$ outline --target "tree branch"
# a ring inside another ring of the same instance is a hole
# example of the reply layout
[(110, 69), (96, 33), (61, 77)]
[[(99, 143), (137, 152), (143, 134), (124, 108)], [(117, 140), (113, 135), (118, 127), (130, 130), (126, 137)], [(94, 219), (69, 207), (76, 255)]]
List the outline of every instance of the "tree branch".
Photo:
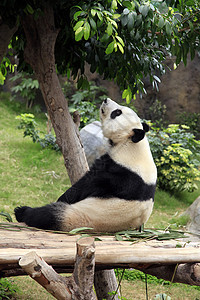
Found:
[(77, 251), (76, 260), (75, 264), (74, 271), (71, 277), (65, 278), (56, 273), (54, 269), (50, 266), (40, 257), (34, 251), (30, 252), (25, 255), (19, 260), (19, 264), (22, 268), (28, 274), (43, 287), (57, 299), (62, 300), (95, 300), (96, 298), (95, 294), (93, 290), (94, 273), (95, 263), (95, 247), (93, 238), (88, 237), (77, 240)]

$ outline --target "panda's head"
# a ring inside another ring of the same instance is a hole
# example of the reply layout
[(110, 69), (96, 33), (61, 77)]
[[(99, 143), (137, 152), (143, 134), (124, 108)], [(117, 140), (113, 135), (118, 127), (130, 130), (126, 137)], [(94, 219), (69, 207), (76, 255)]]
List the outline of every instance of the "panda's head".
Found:
[(142, 124), (139, 118), (135, 112), (131, 109), (127, 107), (120, 105), (113, 101), (109, 98), (105, 99), (100, 108), (100, 116), (102, 125), (102, 129), (104, 136), (111, 140), (115, 144), (122, 142), (130, 138), (135, 144), (139, 142), (144, 138), (145, 134), (149, 129), (147, 124)]

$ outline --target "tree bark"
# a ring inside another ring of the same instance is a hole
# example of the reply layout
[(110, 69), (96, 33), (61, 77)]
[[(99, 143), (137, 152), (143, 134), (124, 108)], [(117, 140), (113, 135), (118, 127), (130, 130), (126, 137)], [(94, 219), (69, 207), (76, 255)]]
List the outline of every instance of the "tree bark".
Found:
[(176, 265), (156, 266), (152, 266), (148, 268), (137, 268), (139, 269), (145, 273), (148, 274), (152, 275), (165, 280), (175, 282), (182, 283), (190, 285), (195, 285), (199, 286), (200, 284), (200, 263), (188, 263), (184, 264)]
[[(38, 80), (43, 97), (55, 131), (57, 142), (61, 149), (68, 174), (72, 184), (74, 184), (79, 178), (83, 176), (88, 169), (88, 166), (83, 147), (75, 124), (74, 124), (69, 112), (67, 102), (62, 91), (56, 72), (55, 64), (54, 47), (59, 30), (55, 28), (54, 21), (54, 16), (52, 7), (49, 4), (44, 10), (44, 12), (36, 21), (32, 15), (28, 15), (22, 19), (22, 22), (27, 41), (24, 53), (24, 58), (31, 66), (35, 73)], [(116, 282), (113, 271), (108, 271), (110, 279), (109, 282), (113, 281)], [(102, 278), (99, 276), (99, 285)]]
[(25, 272), (29, 275), (42, 286), (57, 299), (63, 300), (65, 299), (67, 300), (71, 300), (72, 296), (71, 298), (72, 293), (71, 292), (67, 286), (64, 278), (55, 272), (53, 268), (46, 263), (43, 259), (36, 254), (36, 252), (29, 252), (20, 259), (19, 264), (25, 271)]
[[(100, 271), (97, 271), (95, 274), (95, 279), (94, 283), (96, 292), (98, 299), (99, 300), (104, 300), (102, 299), (111, 300), (118, 300), (120, 295), (118, 284), (114, 271), (115, 270), (104, 270)], [(116, 292), (116, 295), (108, 294), (111, 292)]]
[(74, 271), (71, 277), (65, 278), (56, 273), (54, 269), (50, 266), (40, 257), (36, 253), (32, 251), (25, 255), (20, 259), (19, 264), (30, 276), (42, 286), (58, 300), (95, 300), (96, 298), (95, 294), (93, 290), (94, 273), (95, 265), (95, 247), (93, 238), (88, 237), (80, 239), (77, 243), (77, 252), (75, 264)]
[(6, 24), (2, 23), (2, 20), (0, 15), (0, 62), (1, 62), (4, 56), (7, 52), (8, 48), (8, 46), (13, 35), (16, 31), (17, 30), (17, 26), (15, 26), (12, 28), (11, 28)]
[(24, 53), (24, 58), (31, 66), (34, 71), (39, 82), (41, 91), (56, 135), (57, 142), (62, 152), (69, 177), (73, 185), (88, 169), (88, 167), (84, 151), (78, 134), (75, 126), (69, 112), (67, 102), (62, 91), (56, 72), (54, 52), (54, 47), (59, 30), (55, 28), (53, 10), (49, 5), (45, 9), (43, 13), (36, 21), (32, 15), (28, 15), (23, 18), (22, 22), (27, 41), (26, 47)]

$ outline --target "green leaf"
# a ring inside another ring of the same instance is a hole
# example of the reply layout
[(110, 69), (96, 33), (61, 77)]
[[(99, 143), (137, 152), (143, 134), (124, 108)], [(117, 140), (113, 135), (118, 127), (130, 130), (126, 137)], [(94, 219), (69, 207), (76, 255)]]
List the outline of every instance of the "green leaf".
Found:
[(87, 21), (84, 25), (84, 39), (87, 40), (89, 39), (90, 33), (90, 26), (88, 22)]
[(123, 1), (122, 5), (123, 3), (123, 7), (124, 6), (128, 8), (130, 10), (134, 9), (135, 5), (133, 2), (129, 1)]
[(132, 93), (130, 88), (128, 85), (128, 88), (123, 91), (122, 98), (126, 98), (127, 105), (128, 104), (129, 104), (132, 98)]
[(172, 30), (171, 26), (169, 22), (166, 22), (165, 29), (166, 27), (166, 31), (168, 35), (171, 35), (172, 31)]
[(109, 36), (111, 36), (113, 31), (112, 24), (110, 23), (108, 23), (106, 31)]
[(114, 41), (110, 43), (106, 49), (105, 53), (106, 51), (106, 54), (111, 54), (113, 52), (114, 48), (115, 41), (114, 43)]
[(136, 12), (130, 12), (130, 14), (128, 16), (128, 21), (127, 26), (129, 31), (131, 31), (134, 27), (135, 20), (137, 16)]
[(124, 43), (121, 37), (120, 36), (116, 36), (116, 40), (117, 38), (119, 42), (120, 42), (123, 47), (124, 47)]
[(114, 14), (113, 17), (115, 19), (117, 19), (122, 15), (118, 14)]
[(189, 26), (191, 31), (195, 30), (194, 29), (194, 26), (192, 22), (190, 20), (189, 22)]
[(85, 21), (82, 20), (78, 21), (74, 27), (73, 28), (75, 32), (78, 28), (79, 28), (85, 23), (83, 22)]
[(135, 26), (138, 27), (141, 25), (142, 21), (142, 15), (140, 14), (138, 15), (137, 15), (136, 19)]
[(146, 17), (149, 11), (149, 6), (147, 5), (141, 5), (139, 8), (140, 13), (144, 16), (142, 17)]
[(125, 89), (122, 94), (122, 98), (125, 99), (128, 93), (128, 91), (129, 90)]
[(97, 15), (100, 21), (103, 21), (102, 13), (98, 11), (97, 10)]
[(96, 22), (93, 20), (95, 19), (89, 18), (90, 24), (93, 30), (96, 31)]
[(76, 41), (80, 41), (82, 39), (84, 32), (84, 31), (83, 27), (80, 27), (76, 30), (75, 35), (75, 39)]
[(162, 16), (159, 18), (158, 26), (159, 28), (163, 28), (165, 22)]
[(94, 17), (96, 15), (97, 11), (95, 9), (91, 9), (91, 15)]
[(82, 13), (82, 11), (78, 11), (74, 14), (74, 18), (73, 16), (74, 20), (78, 21), (76, 20), (78, 20), (78, 16)]
[(124, 15), (122, 14), (121, 18), (121, 22), (123, 27), (127, 25), (128, 21), (128, 15)]
[(112, 9), (115, 10), (117, 9), (117, 1), (115, 0), (113, 0), (111, 6)]
[(120, 43), (117, 43), (117, 45), (122, 54), (124, 53), (124, 49)]
[(29, 12), (27, 13), (33, 14), (34, 13), (34, 9), (28, 4), (27, 3), (26, 10)]
[(107, 42), (109, 38), (109, 35), (106, 33), (105, 33), (100, 40), (101, 40), (102, 43)]

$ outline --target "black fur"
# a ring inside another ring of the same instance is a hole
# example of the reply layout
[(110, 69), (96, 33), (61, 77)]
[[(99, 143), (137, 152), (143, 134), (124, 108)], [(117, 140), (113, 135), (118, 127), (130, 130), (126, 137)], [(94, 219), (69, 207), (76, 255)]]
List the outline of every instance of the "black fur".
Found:
[(150, 129), (148, 124), (144, 122), (142, 123), (143, 129), (145, 132), (148, 132), (149, 130)]
[(123, 112), (119, 109), (117, 109), (113, 111), (112, 112), (110, 116), (111, 119), (115, 119), (116, 117), (121, 115), (122, 113)]
[(59, 206), (58, 203), (51, 203), (53, 204), (45, 205), (47, 206), (33, 208), (25, 206), (17, 207), (14, 210), (17, 221), (26, 223), (28, 226), (35, 227), (43, 229), (56, 230), (60, 230), (59, 222), (57, 216), (58, 218), (59, 211), (61, 214), (63, 209), (64, 204), (62, 203), (61, 202)]
[(145, 131), (141, 129), (133, 129), (134, 134), (131, 138), (134, 143), (137, 143), (143, 139), (145, 135)]
[(154, 197), (155, 189), (155, 184), (147, 185), (140, 176), (126, 168), (114, 162), (108, 154), (106, 154), (99, 159), (98, 159), (92, 167), (90, 171), (85, 174), (82, 178), (64, 193), (58, 200), (64, 202), (71, 204), (78, 202), (88, 197), (94, 197), (107, 198), (116, 197), (127, 200), (139, 200), (144, 201)]

